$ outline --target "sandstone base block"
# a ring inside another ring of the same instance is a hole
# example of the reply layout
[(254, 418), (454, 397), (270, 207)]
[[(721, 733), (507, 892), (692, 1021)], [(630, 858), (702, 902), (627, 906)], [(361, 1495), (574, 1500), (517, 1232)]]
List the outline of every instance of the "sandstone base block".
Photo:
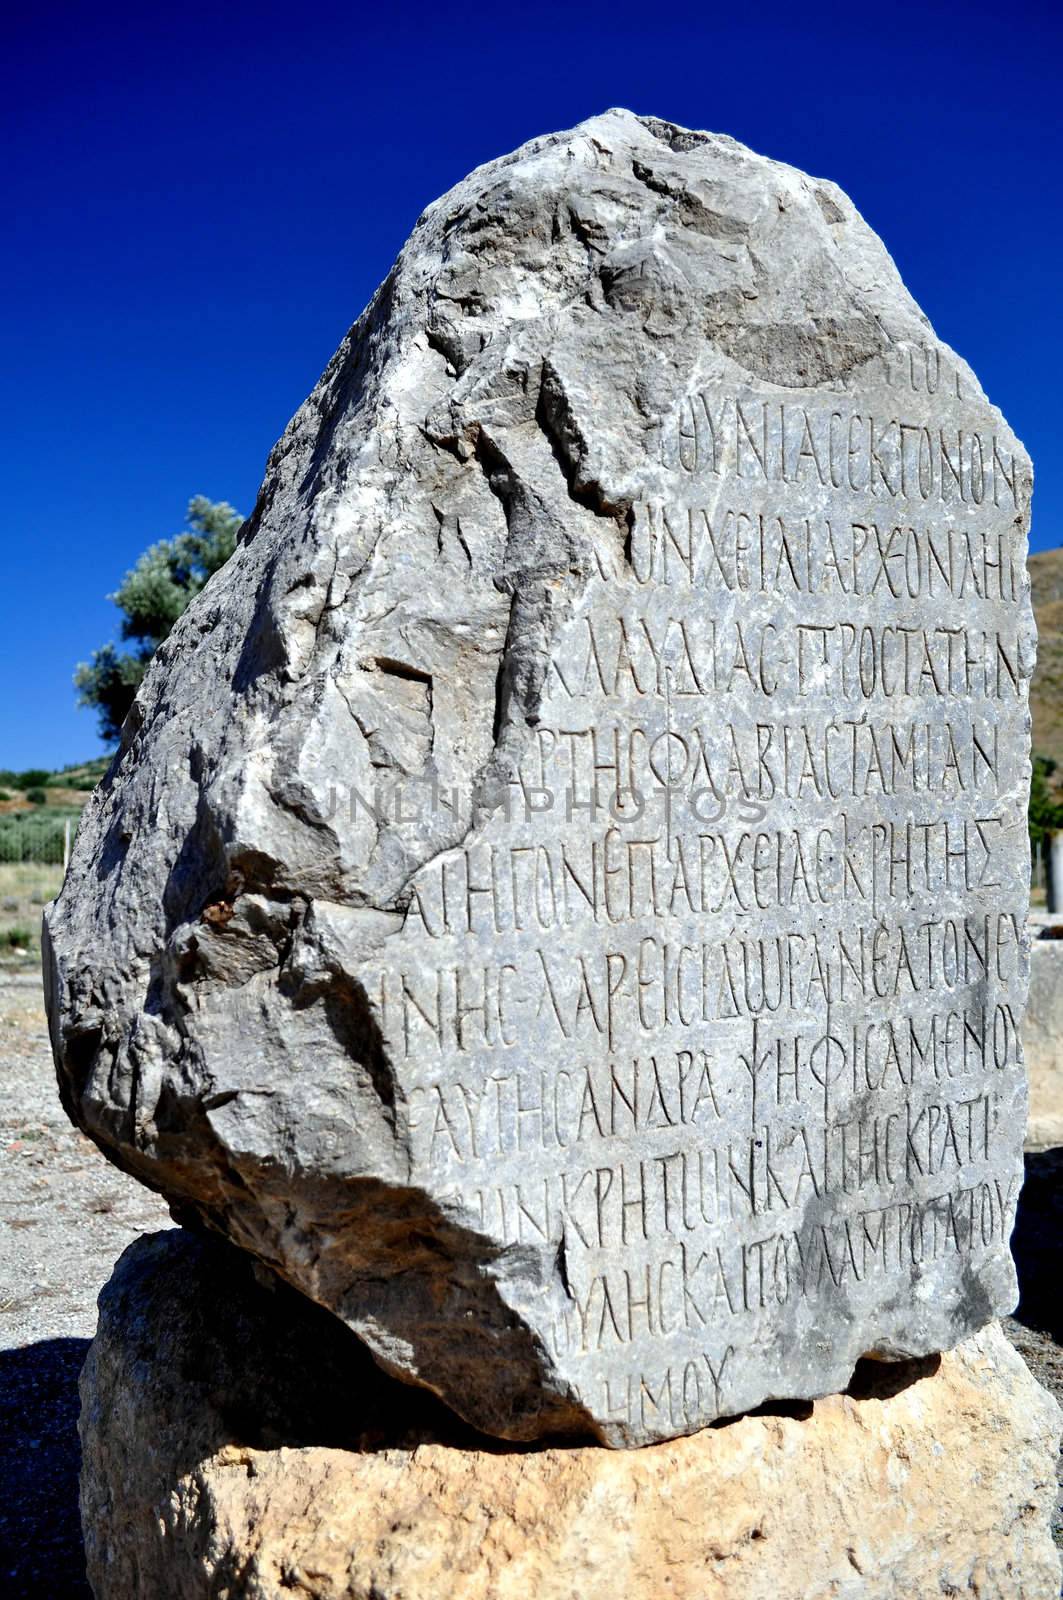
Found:
[[(475, 1435), (425, 1395), (385, 1378), (339, 1321), (283, 1286), (274, 1286), (232, 1249), (176, 1231), (145, 1237), (126, 1251), (100, 1301), (100, 1324), (82, 1376), (83, 1508), (89, 1575), (97, 1599), (250, 1600), (593, 1600), (903, 1600), (940, 1595), (1047, 1600), (1059, 1591), (1059, 1563), (1048, 1531), (1060, 1413), (994, 1325), (940, 1358), (905, 1364), (861, 1363), (846, 1394), (749, 1416), (667, 1443), (621, 1453), (598, 1447), (510, 1447)], [(331, 1380), (354, 1364), (361, 1378), (343, 1392)]]

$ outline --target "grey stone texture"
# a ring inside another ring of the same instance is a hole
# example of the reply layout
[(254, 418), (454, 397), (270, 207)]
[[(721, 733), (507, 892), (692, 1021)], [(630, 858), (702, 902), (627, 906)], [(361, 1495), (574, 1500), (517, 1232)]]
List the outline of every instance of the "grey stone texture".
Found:
[(1047, 1148), (1063, 1144), (1063, 943), (1054, 927), (1048, 937), (1034, 937), (1031, 943), (1028, 998), (1023, 1027), (1023, 1041), (1030, 1096), (1027, 1144), (1028, 1148)]
[(85, 815), (63, 893), (46, 918), (46, 969), (53, 1044), (66, 1108), (114, 1161), (172, 1199), (179, 1219), (218, 1230), (347, 1323), (387, 1372), (432, 1390), (477, 1428), (515, 1440), (570, 1433), (625, 1447), (682, 1434), (771, 1399), (840, 1391), (862, 1354), (911, 1358), (947, 1348), (1015, 1303), (1009, 1240), (1019, 1184), (1026, 1096), (1019, 1037), (1026, 979), (1028, 682), (1035, 647), (1024, 562), (1031, 478), (1028, 457), (965, 363), (934, 336), (883, 247), (840, 190), (720, 137), (615, 110), (481, 168), (423, 213), (397, 263), (276, 447), (238, 549), (158, 651), (112, 767)]

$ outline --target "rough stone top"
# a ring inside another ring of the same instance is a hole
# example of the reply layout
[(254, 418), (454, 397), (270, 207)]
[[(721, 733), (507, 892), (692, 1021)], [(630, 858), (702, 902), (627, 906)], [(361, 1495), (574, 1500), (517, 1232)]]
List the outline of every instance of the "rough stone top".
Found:
[(936, 338), (881, 244), (839, 189), (716, 136), (617, 109), (481, 167), (423, 213), (397, 263), (277, 445), (238, 549), (157, 652), (110, 772), (84, 816), (64, 892), (46, 917), (49, 1003), (60, 1085), (70, 1113), (118, 1163), (172, 1197), (183, 1220), (220, 1230), (353, 1327), (386, 1370), (433, 1390), (476, 1426), (514, 1439), (581, 1431), (621, 1446), (686, 1432), (764, 1401), (841, 1389), (860, 1355), (921, 1355), (950, 1345), (1014, 1301), (1010, 1235), (1020, 1173), (1025, 1091), (1018, 1031), (1025, 991), (1027, 685), (1034, 645), (1024, 560), (1031, 474), (1025, 453), (964, 362)]

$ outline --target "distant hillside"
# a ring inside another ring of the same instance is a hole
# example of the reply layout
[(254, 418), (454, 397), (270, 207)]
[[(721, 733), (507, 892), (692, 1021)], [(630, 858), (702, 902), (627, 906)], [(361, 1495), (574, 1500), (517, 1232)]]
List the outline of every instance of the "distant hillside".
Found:
[(1036, 553), (1029, 560), (1033, 602), (1039, 637), (1037, 666), (1031, 686), (1030, 701), (1033, 724), (1033, 749), (1036, 754), (1054, 759), (1058, 765), (1054, 778), (1057, 789), (1063, 782), (1063, 548)]
[(55, 786), (74, 788), (91, 791), (106, 772), (112, 758), (109, 754), (60, 769), (53, 774), (51, 781)]
[(29, 769), (22, 771), (0, 768), (0, 815), (36, 813), (49, 810), (79, 811), (106, 771), (111, 758), (104, 756), (49, 772), (43, 769)]

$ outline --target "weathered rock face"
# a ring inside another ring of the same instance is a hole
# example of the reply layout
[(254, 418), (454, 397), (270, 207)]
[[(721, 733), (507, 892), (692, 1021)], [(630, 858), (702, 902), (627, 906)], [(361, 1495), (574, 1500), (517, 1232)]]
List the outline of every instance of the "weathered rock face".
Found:
[[(344, 1328), (288, 1290), (267, 1292), (226, 1248), (176, 1233), (143, 1239), (127, 1251), (101, 1298), (100, 1325), (82, 1376), (82, 1501), (89, 1575), (98, 1600), (151, 1594), (181, 1600), (238, 1594), (248, 1600), (283, 1600), (294, 1592), (318, 1600), (570, 1600), (659, 1599), (903, 1600), (934, 1594), (1042, 1600), (1059, 1592), (1059, 1561), (1049, 1533), (1060, 1411), (994, 1326), (949, 1354), (906, 1366), (862, 1363), (851, 1393), (781, 1414), (752, 1417), (637, 1452), (495, 1446), (461, 1434), (431, 1398), (379, 1376)], [(348, 1378), (339, 1408), (331, 1387)]]
[(70, 1112), (115, 1159), (343, 1318), (387, 1370), (434, 1390), (477, 1427), (513, 1439), (584, 1430), (616, 1446), (678, 1435), (771, 1398), (840, 1390), (862, 1353), (912, 1357), (948, 1347), (1015, 1301), (1008, 1242), (1020, 1173), (1025, 1091), (1018, 1040), (1026, 973), (1026, 687), (1034, 643), (1023, 566), (1031, 471), (1023, 450), (962, 361), (936, 339), (882, 247), (841, 192), (721, 138), (614, 111), (479, 170), (424, 213), (399, 261), (275, 450), (240, 547), (158, 652), (111, 771), (84, 819), (64, 893), (47, 918), (48, 993), (60, 1083)]
[(1050, 1147), (1063, 1144), (1063, 939), (1042, 938), (1033, 940), (1031, 950), (1029, 992), (1023, 1030), (1024, 1053), (1029, 1081), (1030, 1103), (1027, 1142), (1032, 1147)]

